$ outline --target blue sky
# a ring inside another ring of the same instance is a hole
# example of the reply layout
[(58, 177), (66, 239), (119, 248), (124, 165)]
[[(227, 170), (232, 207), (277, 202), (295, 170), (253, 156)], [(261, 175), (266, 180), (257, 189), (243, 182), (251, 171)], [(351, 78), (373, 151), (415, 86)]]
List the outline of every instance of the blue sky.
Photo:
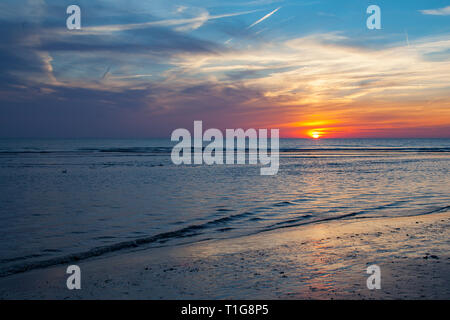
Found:
[[(193, 120), (203, 120), (211, 127), (280, 127), (286, 136), (305, 136), (312, 129), (333, 137), (359, 136), (449, 136), (449, 111), (448, 86), (450, 47), (450, 1), (330, 1), (215, 1), (167, 1), (107, 0), (49, 1), (39, 0), (19, 1), (3, 0), (0, 5), (1, 44), (0, 49), (1, 86), (0, 99), (0, 137), (167, 137), (174, 128), (191, 126)], [(66, 30), (66, 7), (75, 3), (81, 7), (82, 30)], [(373, 3), (381, 8), (382, 30), (368, 30), (366, 26), (366, 8)]]

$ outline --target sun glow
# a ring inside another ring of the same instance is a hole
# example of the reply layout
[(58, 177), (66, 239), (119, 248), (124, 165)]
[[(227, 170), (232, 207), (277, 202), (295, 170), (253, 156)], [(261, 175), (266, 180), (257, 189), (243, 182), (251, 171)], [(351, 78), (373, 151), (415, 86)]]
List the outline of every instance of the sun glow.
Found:
[(310, 133), (309, 131), (309, 136), (315, 139), (319, 139), (321, 137), (321, 133), (317, 131), (311, 131)]

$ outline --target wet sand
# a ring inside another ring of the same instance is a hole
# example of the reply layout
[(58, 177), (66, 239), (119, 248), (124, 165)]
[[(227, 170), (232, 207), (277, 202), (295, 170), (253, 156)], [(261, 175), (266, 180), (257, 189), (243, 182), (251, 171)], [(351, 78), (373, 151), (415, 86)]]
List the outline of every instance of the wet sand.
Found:
[[(7, 299), (450, 299), (450, 212), (436, 214), (410, 217), (364, 219), (335, 221), (278, 230), (240, 238), (205, 242), (179, 246), (122, 252), (78, 262), (81, 269), (81, 290), (67, 290), (66, 285), (66, 264), (0, 278), (0, 299)], [(381, 290), (369, 290), (366, 285), (366, 267), (374, 263), (381, 268)]]

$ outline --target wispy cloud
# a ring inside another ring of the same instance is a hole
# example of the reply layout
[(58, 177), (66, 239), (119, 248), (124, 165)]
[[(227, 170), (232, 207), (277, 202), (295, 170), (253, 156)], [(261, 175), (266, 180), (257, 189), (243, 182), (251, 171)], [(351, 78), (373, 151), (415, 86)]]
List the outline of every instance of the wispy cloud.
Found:
[(137, 29), (141, 29), (151, 27), (176, 27), (177, 31), (193, 30), (197, 29), (204, 25), (207, 21), (226, 18), (250, 14), (261, 10), (252, 10), (248, 11), (232, 13), (216, 15), (211, 15), (206, 10), (197, 16), (192, 18), (170, 19), (160, 20), (156, 21), (152, 21), (141, 23), (122, 24), (112, 25), (107, 25), (83, 28), (81, 33), (88, 34), (97, 33), (101, 33), (106, 32), (106, 33), (129, 30)]
[[(49, 12), (64, 12), (59, 1), (57, 7), (48, 5), (35, 20), (17, 20), (17, 12), (0, 10), (1, 43), (0, 48), (0, 133), (22, 132), (42, 134), (62, 133), (55, 128), (73, 128), (73, 135), (124, 134), (140, 136), (170, 134), (171, 128), (191, 126), (193, 119), (203, 119), (211, 127), (224, 128), (231, 124), (238, 127), (280, 127), (286, 136), (301, 136), (303, 128), (316, 129), (334, 135), (366, 133), (376, 135), (383, 130), (389, 134), (394, 130), (421, 128), (425, 136), (435, 131), (437, 135), (450, 132), (450, 101), (448, 94), (450, 35), (445, 27), (446, 17), (435, 20), (444, 27), (427, 29), (418, 33), (414, 28), (405, 30), (404, 20), (399, 22), (396, 37), (379, 36), (376, 47), (355, 38), (354, 28), (360, 28), (359, 23), (335, 33), (333, 26), (319, 34), (312, 32), (311, 24), (299, 29), (297, 23), (285, 24), (289, 19), (314, 17), (318, 10), (340, 14), (327, 7), (305, 10), (305, 2), (286, 3), (264, 7), (256, 0), (257, 7), (233, 7), (220, 1), (210, 5), (201, 2), (203, 7), (174, 6), (165, 0), (146, 2), (130, 0), (116, 0), (120, 4), (111, 12), (110, 2), (101, 10), (89, 10), (96, 18), (90, 17), (79, 31), (67, 31), (63, 21)], [(448, 7), (419, 11), (416, 24), (427, 20), (427, 15), (449, 15)], [(131, 2), (137, 6), (122, 18), (123, 10)], [(263, 22), (276, 13), (279, 19)], [(263, 0), (265, 4), (279, 1)], [(189, 34), (184, 31), (198, 30)]]
[(436, 9), (420, 10), (421, 13), (427, 15), (442, 15), (440, 16), (450, 15), (450, 6), (447, 6), (447, 7)]
[[(446, 80), (450, 75), (450, 61), (444, 60), (436, 61), (426, 58), (431, 54), (450, 50), (450, 35), (432, 38), (417, 39), (413, 44), (414, 49), (405, 46), (403, 41), (383, 49), (373, 50), (347, 45), (343, 36), (332, 34), (317, 34), (281, 42), (269, 42), (264, 45), (244, 50), (225, 52), (217, 56), (208, 54), (182, 55), (172, 62), (176, 67), (172, 69), (177, 88), (190, 86), (198, 79), (209, 79), (221, 88), (234, 87), (245, 88), (261, 94), (246, 102), (245, 111), (247, 115), (256, 115), (262, 112), (259, 106), (269, 104), (276, 105), (278, 114), (272, 113), (273, 109), (264, 111), (266, 126), (276, 125), (283, 128), (292, 129), (292, 124), (283, 122), (289, 119), (325, 119), (334, 122), (335, 129), (329, 128), (331, 133), (344, 127), (367, 122), (380, 128), (395, 127), (392, 121), (404, 122), (400, 126), (413, 126), (424, 122), (438, 126), (444, 125), (448, 122), (435, 114), (449, 114), (448, 86)], [(405, 108), (410, 111), (408, 118), (404, 119)], [(432, 97), (440, 103), (431, 102), (424, 107)]]
[(279, 7), (277, 8), (271, 12), (267, 14), (258, 20), (256, 21), (247, 28), (248, 29), (249, 29), (255, 26), (263, 21), (267, 19), (279, 10), (282, 7)]

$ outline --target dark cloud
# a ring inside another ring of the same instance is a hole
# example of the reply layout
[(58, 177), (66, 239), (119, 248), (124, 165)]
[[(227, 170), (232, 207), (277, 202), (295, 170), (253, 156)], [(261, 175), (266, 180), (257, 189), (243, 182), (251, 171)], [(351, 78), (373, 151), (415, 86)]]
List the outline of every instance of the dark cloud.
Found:
[(161, 27), (148, 27), (144, 28), (122, 31), (111, 34), (86, 35), (73, 33), (66, 36), (60, 36), (56, 39), (50, 38), (43, 38), (40, 45), (35, 48), (39, 50), (54, 52), (57, 51), (90, 52), (104, 51), (126, 53), (150, 53), (172, 54), (182, 52), (205, 52), (212, 53), (224, 49), (213, 42), (199, 39)]
[(269, 68), (270, 67), (254, 70), (256, 69), (243, 70), (227, 72), (226, 75), (227, 79), (232, 80), (238, 80), (251, 79), (262, 78), (268, 76), (269, 74), (282, 72), (286, 72), (292, 70), (298, 69), (300, 67), (296, 66), (295, 67), (291, 67)]
[[(106, 34), (87, 35), (71, 33), (65, 29), (65, 6), (52, 6), (47, 8), (47, 14), (54, 13), (37, 22), (24, 21), (0, 20), (0, 87), (0, 137), (24, 136), (29, 137), (150, 136), (166, 136), (180, 120), (186, 125), (185, 120), (192, 110), (198, 110), (204, 105), (198, 102), (204, 95), (196, 99), (194, 94), (180, 94), (180, 89), (169, 85), (161, 85), (150, 79), (146, 82), (131, 81), (116, 87), (108, 87), (106, 75), (103, 80), (100, 75), (113, 72), (123, 66), (130, 66), (135, 70), (141, 67), (158, 67), (158, 64), (165, 64), (171, 55), (181, 53), (203, 53), (212, 54), (225, 50), (221, 45), (163, 27), (150, 27), (128, 30)], [(93, 19), (92, 15), (83, 21), (93, 21), (97, 24), (113, 22), (114, 11), (109, 10), (106, 18)], [(115, 23), (142, 22), (145, 16), (138, 16), (137, 20), (128, 19), (114, 20)], [(49, 64), (44, 60), (54, 58), (52, 62), (53, 70), (49, 70)], [(137, 55), (146, 60), (145, 66), (141, 64), (142, 60), (135, 59)], [(183, 102), (183, 98), (192, 100), (187, 104)], [(204, 93), (213, 91), (205, 86)], [(211, 94), (211, 100), (220, 99)], [(103, 69), (101, 73), (96, 74), (96, 69)], [(100, 11), (96, 16), (101, 17)], [(86, 78), (79, 76), (86, 74)]]
[(13, 83), (21, 83), (20, 79), (13, 75), (14, 73), (21, 72), (25, 72), (31, 74), (45, 72), (45, 69), (36, 51), (30, 49), (30, 39), (35, 33), (32, 25), (26, 25), (1, 21), (0, 24), (0, 28), (2, 32), (0, 36), (0, 80), (3, 86)]
[[(229, 127), (246, 127), (249, 123), (248, 118), (250, 114), (255, 124), (273, 111), (269, 102), (265, 100), (260, 92), (242, 87), (224, 86), (212, 83), (204, 83), (183, 88), (148, 85), (141, 89), (124, 88), (119, 92), (115, 92), (93, 89), (55, 87), (47, 86), (43, 90), (39, 86), (15, 89), (14, 97), (7, 99), (0, 109), (0, 137), (152, 137), (169, 137), (173, 130), (180, 127), (191, 128), (194, 120), (204, 120), (205, 126), (223, 129)], [(250, 99), (259, 101), (252, 105), (246, 104)]]

